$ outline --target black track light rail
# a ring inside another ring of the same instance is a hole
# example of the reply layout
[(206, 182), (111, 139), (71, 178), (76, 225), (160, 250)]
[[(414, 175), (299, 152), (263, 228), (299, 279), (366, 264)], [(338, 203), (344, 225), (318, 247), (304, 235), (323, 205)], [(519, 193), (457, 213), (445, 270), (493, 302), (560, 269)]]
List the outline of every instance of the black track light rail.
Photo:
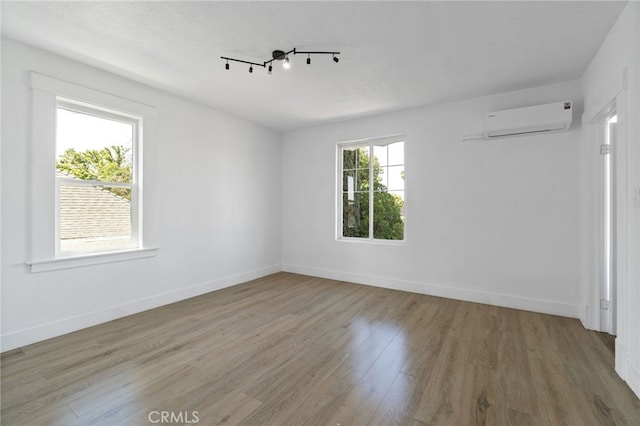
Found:
[(272, 59), (260, 63), (222, 56), (220, 58), (227, 61), (227, 69), (229, 69), (228, 62), (230, 61), (247, 64), (251, 66), (257, 66), (265, 68), (273, 62), (277, 60), (285, 60), (289, 54), (297, 55), (296, 54), (316, 55), (314, 54), (333, 55), (334, 57), (334, 61), (338, 63), (338, 59), (335, 56), (340, 54), (342, 52), (330, 51), (299, 51), (295, 48), (294, 48), (287, 52), (277, 50), (273, 51), (272, 55)]
[(266, 63), (258, 63), (231, 58), (221, 56), (222, 59), (226, 60), (231, 61), (253, 65), (262, 67), (266, 67)]

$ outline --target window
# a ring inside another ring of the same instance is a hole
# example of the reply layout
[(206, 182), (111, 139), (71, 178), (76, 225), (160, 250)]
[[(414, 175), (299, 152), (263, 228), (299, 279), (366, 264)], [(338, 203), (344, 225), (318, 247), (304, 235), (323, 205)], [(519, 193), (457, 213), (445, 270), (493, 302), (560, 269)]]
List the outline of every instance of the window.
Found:
[(137, 183), (137, 150), (141, 118), (122, 113), (58, 98), (56, 112), (56, 254), (60, 256), (139, 248), (138, 225), (139, 187)]
[(157, 126), (157, 108), (139, 102), (34, 72), (30, 72), (32, 95), (32, 122), (30, 159), (31, 179), (29, 211), (30, 223), (29, 265), (31, 272), (42, 272), (152, 257), (157, 254), (156, 187), (153, 180), (144, 178), (155, 175), (154, 143)]
[(338, 203), (339, 207), (338, 234), (340, 239), (377, 240), (404, 240), (405, 216), (405, 189), (404, 142), (403, 138), (385, 138), (362, 142), (339, 144), (339, 180)]

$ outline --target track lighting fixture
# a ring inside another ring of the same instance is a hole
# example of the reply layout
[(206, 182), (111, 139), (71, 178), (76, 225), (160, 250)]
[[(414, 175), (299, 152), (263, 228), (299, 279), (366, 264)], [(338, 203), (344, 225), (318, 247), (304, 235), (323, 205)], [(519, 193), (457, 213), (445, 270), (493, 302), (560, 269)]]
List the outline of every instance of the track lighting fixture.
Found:
[(310, 56), (313, 54), (319, 54), (332, 55), (334, 62), (338, 63), (340, 59), (336, 56), (341, 52), (313, 51), (298, 51), (294, 48), (287, 52), (280, 50), (274, 50), (272, 53), (272, 59), (265, 61), (262, 63), (248, 61), (221, 56), (221, 59), (226, 60), (225, 69), (228, 70), (230, 69), (229, 61), (244, 63), (249, 65), (249, 73), (253, 73), (253, 66), (257, 66), (265, 68), (268, 70), (268, 74), (272, 74), (273, 69), (272, 64), (275, 61), (283, 61), (283, 68), (289, 69), (291, 65), (289, 59), (289, 55), (304, 54), (308, 54), (306, 61), (307, 65), (311, 64), (311, 60)]

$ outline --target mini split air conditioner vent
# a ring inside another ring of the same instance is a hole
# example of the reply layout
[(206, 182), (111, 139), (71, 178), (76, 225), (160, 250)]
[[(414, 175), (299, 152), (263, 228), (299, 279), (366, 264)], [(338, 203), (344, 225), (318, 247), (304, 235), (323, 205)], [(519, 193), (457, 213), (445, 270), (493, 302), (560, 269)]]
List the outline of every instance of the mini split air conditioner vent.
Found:
[(573, 110), (571, 101), (565, 101), (553, 103), (486, 113), (485, 120), (484, 139), (488, 140), (492, 139), (567, 131), (571, 126)]

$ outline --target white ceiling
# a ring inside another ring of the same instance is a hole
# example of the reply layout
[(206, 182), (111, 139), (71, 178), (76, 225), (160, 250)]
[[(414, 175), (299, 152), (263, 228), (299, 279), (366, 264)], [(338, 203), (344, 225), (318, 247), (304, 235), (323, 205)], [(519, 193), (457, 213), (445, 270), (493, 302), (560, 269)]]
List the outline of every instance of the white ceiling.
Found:
[[(562, 1), (548, 2), (241, 2), (185, 1), (163, 2), (2, 2), (2, 32), (5, 36), (31, 44), (282, 131), (355, 117), (536, 86), (580, 77), (624, 6), (625, 2)], [(227, 72), (220, 55), (261, 62), (269, 58), (273, 49), (289, 50), (295, 47), (301, 50), (341, 50), (340, 62), (336, 65), (329, 56), (314, 56), (309, 66), (301, 54), (293, 58), (290, 71), (276, 67), (270, 77), (261, 67), (249, 75), (247, 66), (233, 63)]]

